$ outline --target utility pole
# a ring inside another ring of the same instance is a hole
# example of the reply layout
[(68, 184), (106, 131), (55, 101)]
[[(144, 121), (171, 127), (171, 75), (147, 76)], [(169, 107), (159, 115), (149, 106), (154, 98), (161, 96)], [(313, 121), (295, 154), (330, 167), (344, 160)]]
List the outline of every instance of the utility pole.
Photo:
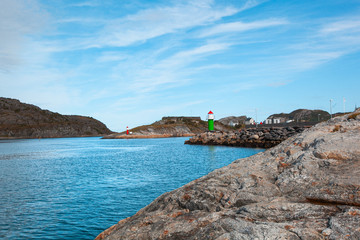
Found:
[(258, 121), (257, 118), (257, 108), (255, 109), (256, 113), (256, 125)]
[(334, 100), (330, 99), (330, 113), (332, 119), (332, 101)]
[(344, 96), (343, 98), (343, 113), (345, 113), (345, 104), (346, 100)]

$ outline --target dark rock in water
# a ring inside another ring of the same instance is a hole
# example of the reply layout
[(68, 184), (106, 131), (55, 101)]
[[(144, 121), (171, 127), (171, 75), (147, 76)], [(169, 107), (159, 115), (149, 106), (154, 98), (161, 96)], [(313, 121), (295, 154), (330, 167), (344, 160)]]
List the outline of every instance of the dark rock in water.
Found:
[(277, 146), (257, 155), (235, 161), (230, 165), (214, 171), (207, 175), (171, 192), (164, 194), (133, 216), (123, 220), (99, 235), (96, 239), (265, 239), (360, 239), (360, 119), (346, 115), (319, 124), (286, 140)]
[(20, 102), (19, 100), (6, 98), (0, 98), (0, 138), (40, 138), (63, 137), (95, 136), (110, 134), (111, 132), (104, 124), (97, 120), (90, 117), (71, 115), (63, 115), (46, 110), (41, 109), (36, 106)]

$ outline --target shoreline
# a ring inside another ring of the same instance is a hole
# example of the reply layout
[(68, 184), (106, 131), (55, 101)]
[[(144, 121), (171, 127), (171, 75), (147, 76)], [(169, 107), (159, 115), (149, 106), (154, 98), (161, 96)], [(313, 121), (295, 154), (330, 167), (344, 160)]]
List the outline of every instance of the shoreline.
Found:
[(36, 139), (45, 139), (62, 138), (76, 138), (99, 137), (104, 137), (104, 135), (94, 135), (96, 136), (90, 135), (83, 135), (79, 136), (63, 136), (47, 137), (0, 137), (0, 140), (15, 140)]
[(194, 134), (181, 134), (177, 135), (169, 134), (156, 134), (152, 135), (120, 135), (112, 136), (110, 135), (102, 137), (102, 139), (138, 139), (155, 138), (164, 138), (181, 137), (191, 137), (196, 135)]

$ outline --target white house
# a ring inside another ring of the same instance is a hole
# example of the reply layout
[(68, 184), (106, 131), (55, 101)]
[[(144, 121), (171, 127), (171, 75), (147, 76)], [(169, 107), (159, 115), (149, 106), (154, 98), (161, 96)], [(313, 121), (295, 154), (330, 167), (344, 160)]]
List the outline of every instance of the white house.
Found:
[(265, 124), (272, 124), (272, 120), (273, 119), (269, 118), (265, 120)]
[(252, 118), (247, 118), (245, 121), (245, 125), (255, 125), (255, 120)]
[(280, 118), (269, 118), (265, 120), (265, 124), (279, 124), (283, 122), (285, 122)]
[(273, 124), (280, 124), (281, 120), (278, 118), (274, 118), (273, 120)]

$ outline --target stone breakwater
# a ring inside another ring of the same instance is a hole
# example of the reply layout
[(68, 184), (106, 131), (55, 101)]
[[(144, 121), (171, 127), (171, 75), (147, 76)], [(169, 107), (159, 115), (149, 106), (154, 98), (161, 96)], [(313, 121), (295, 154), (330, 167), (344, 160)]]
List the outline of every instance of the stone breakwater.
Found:
[(185, 144), (204, 145), (216, 145), (235, 146), (240, 147), (263, 148), (269, 148), (273, 147), (277, 145), (288, 138), (296, 134), (304, 131), (304, 127), (274, 127), (270, 128), (256, 128), (244, 129), (239, 132), (232, 132), (228, 133), (220, 132), (209, 132), (198, 134), (193, 137), (185, 142)]
[(99, 235), (97, 239), (212, 239), (220, 240), (237, 239), (360, 239), (360, 111), (328, 120), (289, 138), (275, 147), (250, 157), (237, 160), (225, 167), (216, 170), (173, 191), (163, 194), (133, 216), (122, 220)]

